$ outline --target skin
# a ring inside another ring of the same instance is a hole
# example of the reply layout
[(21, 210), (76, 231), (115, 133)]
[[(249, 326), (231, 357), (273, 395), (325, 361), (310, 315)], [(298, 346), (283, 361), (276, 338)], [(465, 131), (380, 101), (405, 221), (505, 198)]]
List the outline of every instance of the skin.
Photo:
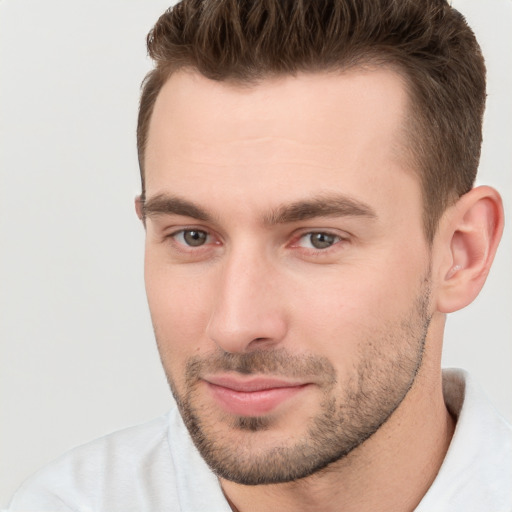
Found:
[[(369, 439), (348, 439), (345, 427), (335, 432), (348, 454), (309, 476), (291, 482), (247, 486), (221, 473), (219, 481), (234, 511), (413, 510), (432, 483), (448, 448), (455, 424), (443, 402), (440, 360), (445, 314), (469, 303), (483, 285), (503, 227), (500, 197), (488, 186), (473, 190), (445, 213), (432, 247), (425, 240), (422, 221), (422, 194), (416, 172), (403, 155), (406, 142), (403, 126), (409, 100), (402, 80), (392, 71), (381, 69), (341, 73), (321, 73), (269, 79), (250, 87), (214, 82), (192, 72), (179, 71), (170, 78), (158, 96), (151, 122), (145, 159), (146, 203), (136, 200), (137, 210), (147, 229), (145, 271), (147, 294), (159, 351), (169, 381), (183, 413), (188, 402), (199, 418), (205, 437), (212, 439), (246, 472), (254, 460), (265, 462), (276, 449), (292, 454), (314, 440), (310, 429), (315, 418), (325, 417), (326, 402), (334, 404), (336, 423), (346, 421)], [(216, 402), (205, 379), (217, 374), (242, 375), (233, 368), (222, 370), (204, 364), (230, 353), (234, 361), (262, 359), (254, 374), (270, 374), (305, 384), (298, 393), (259, 417), (264, 428), (242, 428), (239, 415), (227, 412)], [(186, 383), (191, 360), (204, 362), (198, 380)], [(311, 233), (327, 233), (329, 245), (319, 250), (312, 245)], [(191, 247), (191, 229), (206, 235), (205, 244)], [(305, 202), (314, 203), (309, 215), (289, 207)], [(306, 360), (326, 363), (321, 371), (308, 371)], [(319, 212), (318, 205), (328, 198), (333, 209)], [(264, 366), (272, 359), (280, 364)]]

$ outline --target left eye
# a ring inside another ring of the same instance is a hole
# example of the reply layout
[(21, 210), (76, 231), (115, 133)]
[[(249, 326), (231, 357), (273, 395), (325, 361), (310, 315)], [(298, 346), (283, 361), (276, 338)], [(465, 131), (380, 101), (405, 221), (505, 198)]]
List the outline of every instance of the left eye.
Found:
[(191, 247), (198, 247), (204, 245), (208, 241), (209, 237), (208, 233), (204, 231), (200, 230), (192, 229), (186, 229), (188, 230), (183, 230), (176, 233), (173, 236), (178, 242), (184, 245)]
[(321, 232), (314, 232), (303, 235), (300, 239), (298, 245), (305, 248), (311, 248), (320, 250), (329, 248), (330, 247), (341, 240), (339, 236), (327, 233)]

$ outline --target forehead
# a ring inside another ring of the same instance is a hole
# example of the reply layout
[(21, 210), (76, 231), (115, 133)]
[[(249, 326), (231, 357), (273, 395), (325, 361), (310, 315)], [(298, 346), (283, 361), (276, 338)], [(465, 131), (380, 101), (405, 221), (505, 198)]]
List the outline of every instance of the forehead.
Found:
[(343, 132), (344, 128), (352, 134), (351, 139), (356, 138), (361, 130), (368, 132), (368, 122), (372, 123), (377, 132), (380, 128), (397, 136), (397, 129), (402, 122), (407, 102), (406, 90), (401, 75), (385, 68), (369, 70), (357, 68), (351, 71), (339, 72), (306, 73), (266, 79), (254, 85), (240, 85), (230, 82), (210, 80), (193, 71), (179, 71), (173, 74), (164, 85), (156, 101), (149, 129), (149, 145), (166, 136), (173, 136), (183, 142), (203, 139), (212, 143), (221, 143), (236, 136), (243, 138), (291, 136), (295, 140), (309, 143), (338, 144), (340, 137), (348, 137), (350, 133)]
[(180, 71), (171, 76), (160, 92), (155, 105), (149, 129), (145, 163), (147, 196), (165, 193), (178, 193), (203, 202), (224, 193), (241, 194), (249, 202), (253, 199), (257, 203), (276, 201), (285, 194), (292, 200), (303, 197), (307, 191), (323, 193), (338, 187), (340, 192), (353, 195), (364, 194), (372, 187), (390, 188), (397, 179), (410, 179), (413, 174), (405, 172), (404, 143), (404, 127), (408, 104), (408, 95), (400, 75), (388, 69), (357, 70), (347, 72), (311, 73), (263, 80), (255, 85), (242, 86), (226, 82), (213, 81), (193, 72)]

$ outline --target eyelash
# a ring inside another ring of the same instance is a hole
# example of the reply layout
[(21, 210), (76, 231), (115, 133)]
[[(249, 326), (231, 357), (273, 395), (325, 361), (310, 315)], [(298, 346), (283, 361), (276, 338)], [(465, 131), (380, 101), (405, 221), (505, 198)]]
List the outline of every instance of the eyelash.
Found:
[(338, 234), (327, 231), (308, 231), (299, 235), (291, 245), (293, 247), (301, 247), (300, 244), (301, 240), (309, 239), (310, 245), (314, 245), (313, 240), (314, 235), (320, 235), (326, 238), (332, 238), (333, 240), (331, 244), (327, 246), (322, 248), (316, 247), (302, 247), (302, 249), (316, 253), (320, 253), (320, 254), (329, 252), (335, 246), (342, 242), (347, 241), (347, 239), (342, 237)]
[[(313, 230), (300, 233), (293, 238), (291, 243), (287, 244), (288, 247), (301, 249), (309, 255), (318, 256), (327, 255), (339, 245), (349, 241), (348, 237), (344, 237), (337, 233), (334, 233), (328, 230)], [(174, 231), (164, 238), (171, 239), (181, 252), (196, 253), (207, 248), (211, 243), (212, 234), (207, 230), (193, 227), (187, 227)], [(313, 235), (322, 235), (326, 237), (334, 239), (333, 243), (325, 248), (305, 247), (301, 247), (300, 242), (310, 236), (310, 242)], [(180, 241), (177, 239), (180, 235), (183, 238), (187, 232), (196, 232), (206, 235), (206, 243), (195, 246), (187, 244), (185, 240)], [(222, 243), (216, 241), (214, 245), (219, 245)]]
[[(174, 231), (168, 235), (165, 236), (165, 239), (170, 239), (177, 248), (182, 252), (197, 252), (205, 249), (205, 245), (208, 246), (210, 242), (209, 240), (212, 236), (207, 230), (193, 227), (187, 227)], [(177, 241), (179, 236), (183, 237), (187, 232), (191, 232), (202, 233), (206, 235), (206, 239), (205, 243), (194, 247), (194, 246), (189, 245), (184, 241)], [(218, 241), (215, 245), (221, 245)]]

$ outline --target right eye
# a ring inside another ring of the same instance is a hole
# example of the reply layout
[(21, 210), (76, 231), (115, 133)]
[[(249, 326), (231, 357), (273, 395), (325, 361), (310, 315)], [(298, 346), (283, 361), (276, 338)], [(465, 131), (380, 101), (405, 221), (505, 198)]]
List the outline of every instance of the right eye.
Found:
[(210, 235), (206, 231), (195, 229), (183, 229), (172, 234), (172, 238), (173, 238), (179, 243), (186, 246), (191, 247), (199, 247), (209, 242), (210, 242)]

